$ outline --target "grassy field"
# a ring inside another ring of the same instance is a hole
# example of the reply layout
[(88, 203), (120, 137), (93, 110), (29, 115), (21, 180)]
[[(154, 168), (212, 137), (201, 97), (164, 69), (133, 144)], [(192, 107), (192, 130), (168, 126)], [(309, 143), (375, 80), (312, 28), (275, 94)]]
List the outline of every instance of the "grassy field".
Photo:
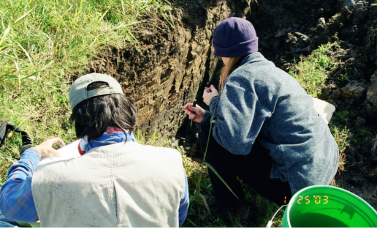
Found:
[[(119, 48), (136, 41), (131, 31), (136, 27), (138, 23), (143, 23), (140, 16), (154, 8), (161, 9), (157, 12), (162, 12), (170, 10), (170, 5), (167, 1), (147, 0), (35, 0), (24, 1), (19, 0), (1, 0), (0, 5), (0, 99), (1, 103), (0, 112), (0, 120), (6, 120), (28, 132), (36, 145), (50, 137), (61, 137), (66, 143), (75, 139), (73, 126), (68, 122), (70, 111), (68, 101), (68, 93), (70, 86), (70, 72), (78, 70), (104, 47), (111, 45)], [(245, 187), (246, 202), (251, 216), (249, 221), (240, 221), (237, 215), (231, 215), (230, 221), (210, 215), (200, 198), (200, 194), (211, 195), (211, 184), (205, 167), (185, 156), (182, 149), (178, 148), (183, 155), (184, 165), (189, 178), (190, 192), (190, 206), (189, 215), (184, 226), (265, 226), (278, 207)], [(327, 70), (336, 64), (325, 52), (332, 44), (322, 46), (310, 56), (301, 59), (295, 66), (290, 69), (290, 73), (296, 78), (311, 95), (317, 97), (326, 80)], [(0, 186), (6, 179), (6, 173), (10, 165), (19, 158), (19, 147), (21, 143), (21, 137), (16, 133), (10, 133), (6, 143), (0, 150)], [(169, 139), (161, 139), (154, 136), (146, 137), (137, 134), (138, 141), (147, 144), (172, 147)], [(346, 147), (348, 138), (347, 129), (340, 128), (335, 125), (330, 125), (335, 137), (341, 148)], [(282, 211), (275, 220), (275, 226), (281, 224)]]

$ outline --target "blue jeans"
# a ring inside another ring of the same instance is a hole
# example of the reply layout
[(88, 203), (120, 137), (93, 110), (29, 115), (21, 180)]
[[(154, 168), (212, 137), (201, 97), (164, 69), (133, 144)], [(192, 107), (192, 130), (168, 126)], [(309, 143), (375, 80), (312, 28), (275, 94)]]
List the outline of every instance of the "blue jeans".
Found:
[[(235, 208), (242, 206), (244, 202), (244, 195), (242, 186), (238, 180), (237, 177), (259, 194), (273, 202), (279, 205), (287, 204), (292, 196), (290, 187), (288, 182), (283, 182), (279, 179), (271, 179), (270, 174), (273, 161), (269, 155), (269, 151), (258, 143), (258, 138), (248, 155), (235, 155), (231, 153), (224, 148), (215, 140), (211, 134), (209, 141), (208, 148), (205, 161), (210, 164), (238, 197), (238, 200), (212, 170), (208, 169), (209, 174), (213, 188), (213, 193), (219, 206)], [(204, 154), (207, 144), (209, 132), (211, 116), (208, 116), (199, 123), (199, 140), (202, 153)]]

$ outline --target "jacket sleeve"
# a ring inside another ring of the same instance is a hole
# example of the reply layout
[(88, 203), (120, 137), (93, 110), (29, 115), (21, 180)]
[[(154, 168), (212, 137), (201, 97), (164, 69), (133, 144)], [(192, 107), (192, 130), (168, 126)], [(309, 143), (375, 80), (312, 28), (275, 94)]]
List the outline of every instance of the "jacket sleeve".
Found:
[(233, 154), (240, 155), (248, 155), (266, 119), (271, 116), (272, 111), (259, 101), (254, 85), (244, 77), (235, 75), (231, 75), (225, 85), (220, 98), (216, 97), (212, 98), (210, 102), (210, 112), (214, 114), (213, 118), (216, 122), (213, 126), (212, 135), (219, 144)]
[(180, 201), (180, 204), (178, 212), (179, 216), (179, 227), (181, 227), (186, 218), (188, 213), (189, 203), (189, 196), (188, 183), (186, 173), (184, 169), (185, 188), (184, 193)]
[(39, 162), (41, 155), (36, 149), (30, 148), (25, 151), (21, 157), (21, 159), (13, 164), (8, 172), (8, 176), (7, 181), (3, 184), (1, 188), (0, 205), (1, 211), (5, 218), (12, 221), (19, 222), (34, 222), (38, 221), (38, 217), (32, 194), (31, 184), (33, 172)]

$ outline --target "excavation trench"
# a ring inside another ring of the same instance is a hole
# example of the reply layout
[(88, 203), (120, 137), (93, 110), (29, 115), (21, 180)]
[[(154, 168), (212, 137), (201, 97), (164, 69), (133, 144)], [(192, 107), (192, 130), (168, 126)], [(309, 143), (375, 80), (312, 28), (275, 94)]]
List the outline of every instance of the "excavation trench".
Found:
[[(216, 85), (220, 64), (213, 54), (212, 39), (212, 32), (216, 25), (233, 13), (237, 16), (246, 18), (252, 22), (259, 38), (259, 51), (267, 58), (286, 71), (302, 56), (308, 55), (320, 45), (330, 42), (341, 42), (330, 54), (342, 63), (333, 68), (328, 76), (328, 83), (322, 90), (321, 98), (335, 105), (338, 112), (348, 112), (346, 126), (353, 132), (363, 129), (363, 134), (358, 136), (353, 133), (355, 142), (351, 142), (344, 151), (347, 161), (346, 170), (337, 175), (336, 180), (339, 185), (356, 193), (368, 201), (373, 207), (377, 208), (376, 184), (377, 178), (377, 163), (376, 140), (377, 94), (376, 66), (377, 56), (377, 0), (356, 1), (352, 0), (302, 0), (298, 1), (284, 0), (280, 1), (268, 0), (251, 1), (250, 7), (245, 1), (207, 0), (199, 0), (185, 1), (177, 2), (171, 13), (175, 20), (168, 22), (158, 13), (152, 12), (145, 16), (148, 23), (140, 23), (133, 33), (139, 42), (122, 49), (108, 47), (84, 67), (84, 73), (97, 72), (111, 75), (120, 82), (127, 96), (133, 99), (138, 109), (138, 117), (137, 128), (145, 135), (154, 135), (168, 138), (175, 142), (175, 146), (185, 146), (188, 151), (195, 141), (196, 125), (191, 126), (183, 109), (184, 105), (197, 99), (200, 106), (205, 107), (201, 98), (204, 87), (211, 83)], [(78, 78), (78, 73), (71, 77)], [(349, 77), (344, 81), (344, 74)]]

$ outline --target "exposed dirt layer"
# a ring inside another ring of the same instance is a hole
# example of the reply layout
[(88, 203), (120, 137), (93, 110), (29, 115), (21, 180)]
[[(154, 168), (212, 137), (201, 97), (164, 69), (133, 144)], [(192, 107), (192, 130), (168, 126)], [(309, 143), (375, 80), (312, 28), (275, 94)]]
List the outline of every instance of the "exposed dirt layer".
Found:
[[(244, 17), (252, 22), (256, 29), (260, 42), (260, 52), (284, 71), (295, 64), (293, 60), (309, 54), (321, 44), (338, 41), (340, 43), (329, 53), (341, 62), (330, 73), (326, 86), (322, 90), (322, 99), (334, 104), (344, 118), (337, 118), (334, 123), (341, 127), (347, 127), (350, 140), (344, 151), (346, 163), (336, 177), (336, 184), (359, 195), (377, 209), (377, 140), (376, 136), (377, 122), (377, 0), (358, 1), (354, 0), (302, 0), (298, 1), (286, 0), (253, 0), (249, 6), (243, 1), (203, 0), (183, 1), (178, 2), (170, 13), (174, 19), (167, 22), (160, 12), (148, 14), (145, 19), (149, 23), (141, 23), (135, 35), (139, 42), (123, 49), (109, 48), (86, 66), (83, 73), (98, 72), (110, 74), (120, 81), (126, 94), (134, 100), (138, 109), (138, 127), (147, 135), (155, 134), (175, 139), (175, 146), (183, 146), (190, 155), (199, 159), (198, 148), (191, 148), (195, 142), (196, 125), (191, 126), (182, 109), (183, 105), (197, 98), (200, 105), (204, 106), (200, 99), (204, 86), (211, 82), (216, 82), (216, 72), (219, 67), (211, 46), (211, 34), (216, 25), (233, 12), (240, 17)], [(78, 77), (79, 72), (72, 77)]]

